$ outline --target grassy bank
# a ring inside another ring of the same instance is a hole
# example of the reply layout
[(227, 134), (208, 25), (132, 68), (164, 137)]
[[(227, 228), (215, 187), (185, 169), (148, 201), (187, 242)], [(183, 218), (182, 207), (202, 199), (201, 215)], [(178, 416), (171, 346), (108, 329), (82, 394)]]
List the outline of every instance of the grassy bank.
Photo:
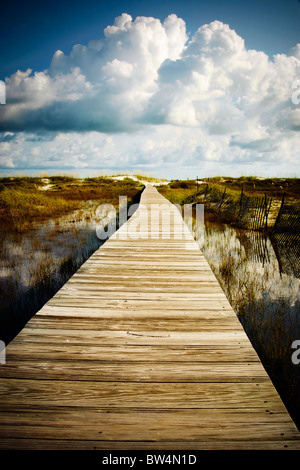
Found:
[(235, 178), (223, 177), (214, 177), (212, 178), (204, 178), (203, 181), (208, 184), (216, 187), (222, 190), (226, 187), (231, 194), (237, 196), (241, 193), (242, 187), (246, 194), (253, 196), (262, 196), (265, 194), (269, 197), (277, 199), (281, 199), (284, 192), (288, 198), (295, 201), (300, 201), (300, 182), (299, 178), (268, 178), (246, 177)]
[(35, 222), (40, 222), (50, 218), (54, 218), (66, 214), (83, 207), (88, 201), (92, 201), (95, 205), (107, 203), (117, 207), (119, 202), (119, 196), (127, 196), (129, 200), (137, 194), (143, 187), (141, 183), (130, 178), (125, 178), (121, 180), (103, 177), (81, 179), (68, 176), (52, 176), (47, 178), (31, 177), (0, 178), (0, 228), (21, 232), (26, 231)]
[(159, 191), (167, 198), (173, 199), (182, 204), (195, 201), (206, 193), (210, 200), (211, 200), (220, 193), (223, 194), (225, 189), (228, 196), (233, 200), (239, 200), (242, 189), (245, 195), (263, 197), (265, 194), (270, 197), (281, 200), (284, 193), (289, 200), (299, 203), (300, 199), (300, 178), (268, 178), (264, 179), (260, 178), (250, 177), (231, 178), (227, 177), (213, 177), (211, 178), (203, 178), (197, 185), (197, 180), (180, 180), (172, 181), (167, 185), (158, 187)]
[(287, 179), (273, 178), (264, 179), (251, 177), (231, 178), (213, 177), (215, 178), (205, 178), (200, 181), (193, 180), (179, 181), (173, 181), (166, 185), (158, 187), (159, 192), (173, 203), (182, 204), (195, 204), (197, 203), (205, 205), (205, 218), (211, 218), (218, 222), (230, 224), (246, 228), (251, 228), (251, 221), (260, 215), (261, 200), (265, 199), (270, 206), (268, 214), (268, 228), (272, 228), (279, 212), (283, 196), (285, 196), (285, 204), (292, 208), (295, 212), (299, 213), (300, 209), (300, 180), (296, 178)]
[(181, 205), (195, 201), (199, 194), (199, 191), (197, 191), (197, 185), (196, 181), (192, 180), (188, 180), (186, 181), (173, 181), (166, 185), (162, 185), (157, 187), (157, 189), (160, 193), (174, 204), (181, 204)]

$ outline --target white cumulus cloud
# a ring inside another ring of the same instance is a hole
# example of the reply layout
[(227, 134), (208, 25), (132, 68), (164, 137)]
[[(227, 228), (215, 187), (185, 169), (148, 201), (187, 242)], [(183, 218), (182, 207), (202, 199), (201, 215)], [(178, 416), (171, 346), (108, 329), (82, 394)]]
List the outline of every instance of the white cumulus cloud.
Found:
[[(279, 165), (282, 158), (296, 165), (300, 123), (299, 108), (292, 100), (293, 85), (300, 76), (300, 44), (296, 45), (287, 55), (279, 54), (270, 59), (263, 51), (247, 50), (243, 39), (227, 25), (217, 21), (201, 26), (190, 39), (186, 32), (185, 22), (172, 13), (163, 21), (150, 17), (138, 17), (134, 20), (130, 15), (124, 13), (104, 30), (104, 36), (85, 45), (75, 45), (69, 55), (57, 50), (47, 70), (35, 72), (31, 70), (18, 71), (6, 80), (6, 105), (0, 106), (0, 140), (10, 166), (50, 167), (69, 166), (82, 168), (126, 165), (168, 169), (179, 162), (181, 166), (191, 167), (210, 162), (238, 163), (245, 166), (254, 161)], [(2, 145), (7, 143), (7, 135), (11, 135), (9, 147)]]

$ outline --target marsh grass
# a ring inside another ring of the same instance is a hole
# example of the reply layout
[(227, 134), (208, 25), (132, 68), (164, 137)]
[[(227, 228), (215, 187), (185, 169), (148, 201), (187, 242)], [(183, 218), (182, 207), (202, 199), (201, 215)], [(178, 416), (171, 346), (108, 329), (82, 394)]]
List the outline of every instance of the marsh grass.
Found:
[(225, 177), (204, 178), (203, 181), (208, 184), (224, 189), (226, 187), (227, 189), (233, 197), (238, 196), (243, 188), (244, 192), (252, 196), (260, 196), (266, 193), (268, 197), (277, 198), (281, 199), (283, 193), (285, 193), (289, 199), (298, 200), (300, 199), (300, 189), (299, 178), (259, 178), (252, 176), (254, 177), (241, 177), (237, 178)]
[[(185, 181), (178, 181), (172, 182), (167, 185), (158, 187), (159, 192), (173, 203), (182, 205), (187, 204), (205, 204), (206, 218), (209, 213), (214, 214), (214, 220), (221, 222), (233, 223), (236, 222), (236, 217), (232, 211), (223, 212), (218, 210), (218, 206), (224, 195), (224, 191), (225, 187), (217, 182), (203, 184), (203, 180), (200, 184), (193, 180), (189, 180)], [(240, 198), (240, 193), (231, 189), (226, 188), (226, 202), (227, 207), (237, 205)]]
[(130, 199), (144, 186), (140, 183), (130, 178), (126, 178), (121, 181), (102, 177), (80, 179), (70, 176), (51, 176), (46, 178), (34, 177), (26, 177), (4, 178), (0, 178), (0, 227), (19, 232), (23, 232), (29, 229), (34, 222), (44, 221), (50, 218), (58, 217), (84, 207), (88, 201), (92, 201), (96, 205), (104, 203), (111, 204), (117, 207), (119, 200), (119, 196), (125, 195)]
[(40, 220), (59, 215), (76, 209), (79, 205), (71, 201), (67, 201), (60, 197), (51, 195), (40, 194), (35, 190), (10, 189), (6, 188), (0, 192), (0, 217), (2, 224), (5, 224), (15, 230), (21, 232), (22, 230), (26, 230), (33, 221)]
[(300, 386), (300, 374), (299, 365), (293, 364), (291, 358), (293, 350), (291, 348), (293, 341), (300, 338), (300, 307), (299, 300), (293, 303), (286, 298), (281, 298), (273, 299), (266, 293), (259, 298), (249, 294), (249, 301), (241, 303), (238, 307), (238, 315), (241, 322), (260, 358), (265, 368), (281, 397), (299, 430), (300, 430), (300, 404), (299, 400)]
[[(40, 227), (25, 233), (8, 232), (2, 241), (2, 256), (0, 262), (0, 295), (1, 299), (0, 312), (0, 328), (1, 338), (7, 345), (31, 317), (68, 279), (81, 265), (102, 243), (97, 237), (92, 220), (89, 224), (79, 220), (74, 225), (63, 220), (60, 225), (52, 223), (45, 225), (41, 224)], [(60, 227), (59, 231), (54, 229)]]
[(181, 204), (181, 205), (190, 203), (194, 201), (197, 189), (197, 185), (195, 181), (174, 181), (166, 185), (161, 185), (157, 187), (158, 191), (171, 202), (174, 204)]
[[(271, 233), (280, 209), (283, 197), (285, 197), (285, 204), (289, 206), (292, 214), (299, 214), (300, 208), (300, 180), (297, 178), (266, 178), (244, 177), (237, 178), (221, 177), (214, 177), (212, 178), (204, 178), (200, 181), (192, 180), (182, 181), (178, 180), (171, 182), (167, 185), (158, 187), (159, 192), (172, 202), (178, 204), (205, 204), (205, 218), (213, 214), (213, 220), (223, 223), (242, 228), (250, 228), (254, 225), (257, 230), (265, 231)], [(261, 216), (262, 201), (266, 198), (268, 208), (268, 214)]]

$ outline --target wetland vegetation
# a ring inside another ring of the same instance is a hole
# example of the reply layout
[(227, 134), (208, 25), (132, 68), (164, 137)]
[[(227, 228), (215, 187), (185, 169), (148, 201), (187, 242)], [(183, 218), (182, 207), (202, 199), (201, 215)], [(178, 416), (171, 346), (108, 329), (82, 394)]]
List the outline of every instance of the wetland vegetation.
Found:
[(12, 177), (0, 178), (0, 230), (11, 230), (15, 232), (24, 232), (32, 228), (33, 224), (64, 215), (76, 210), (86, 210), (86, 204), (97, 206), (104, 203), (118, 206), (120, 195), (127, 195), (128, 199), (132, 198), (143, 186), (139, 182), (127, 177), (120, 179), (104, 177), (87, 178), (81, 179), (70, 176), (51, 176), (47, 177)]

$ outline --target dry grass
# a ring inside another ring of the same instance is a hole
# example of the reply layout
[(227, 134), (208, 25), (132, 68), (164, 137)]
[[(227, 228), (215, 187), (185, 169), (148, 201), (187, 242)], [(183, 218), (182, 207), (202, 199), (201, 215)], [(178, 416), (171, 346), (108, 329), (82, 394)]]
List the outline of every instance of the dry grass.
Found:
[(174, 181), (166, 185), (162, 185), (157, 187), (158, 191), (171, 202), (174, 204), (181, 204), (181, 205), (194, 201), (197, 191), (197, 185), (195, 181), (191, 181)]
[[(159, 192), (173, 203), (181, 204), (196, 203), (205, 204), (205, 218), (210, 218), (221, 223), (226, 223), (242, 227), (244, 222), (239, 218), (239, 210), (242, 191), (245, 196), (249, 197), (252, 203), (256, 204), (254, 197), (263, 197), (272, 198), (268, 220), (268, 227), (271, 228), (274, 224), (280, 208), (283, 195), (285, 193), (285, 203), (292, 207), (296, 211), (300, 211), (300, 179), (296, 178), (272, 178), (264, 179), (252, 177), (228, 178), (230, 177), (216, 177), (212, 178), (203, 178), (201, 182), (197, 185), (196, 180), (180, 181), (171, 182), (167, 185), (158, 187)], [(251, 215), (256, 216), (255, 212)], [(220, 211), (220, 204), (222, 207)]]
[(246, 195), (253, 196), (262, 196), (266, 193), (267, 197), (277, 198), (281, 199), (284, 192), (287, 197), (293, 200), (300, 200), (300, 178), (268, 178), (246, 177), (235, 178), (227, 177), (214, 177), (212, 178), (205, 178), (202, 180), (211, 185), (217, 187), (221, 190), (226, 187), (227, 191), (234, 197), (240, 195), (242, 187)]
[(117, 207), (119, 200), (119, 196), (127, 196), (129, 200), (137, 194), (143, 187), (140, 183), (129, 178), (122, 180), (116, 180), (103, 177), (81, 179), (68, 176), (51, 176), (46, 179), (38, 177), (26, 177), (4, 178), (0, 178), (0, 226), (21, 232), (27, 230), (33, 223), (60, 216), (81, 208), (89, 201), (93, 201), (96, 204), (111, 204)]
[(198, 195), (204, 194), (208, 184), (211, 199), (216, 195), (223, 194), (226, 187), (226, 194), (233, 200), (239, 200), (242, 189), (246, 195), (253, 196), (264, 196), (281, 199), (284, 192), (288, 199), (295, 202), (300, 201), (300, 178), (270, 178), (242, 177), (238, 178), (222, 177), (214, 177), (212, 178), (204, 178), (200, 181), (204, 183), (197, 185), (196, 180), (176, 181), (169, 183), (169, 185), (159, 187), (160, 192), (168, 197), (168, 195), (181, 199), (181, 204), (194, 191), (195, 200)]

